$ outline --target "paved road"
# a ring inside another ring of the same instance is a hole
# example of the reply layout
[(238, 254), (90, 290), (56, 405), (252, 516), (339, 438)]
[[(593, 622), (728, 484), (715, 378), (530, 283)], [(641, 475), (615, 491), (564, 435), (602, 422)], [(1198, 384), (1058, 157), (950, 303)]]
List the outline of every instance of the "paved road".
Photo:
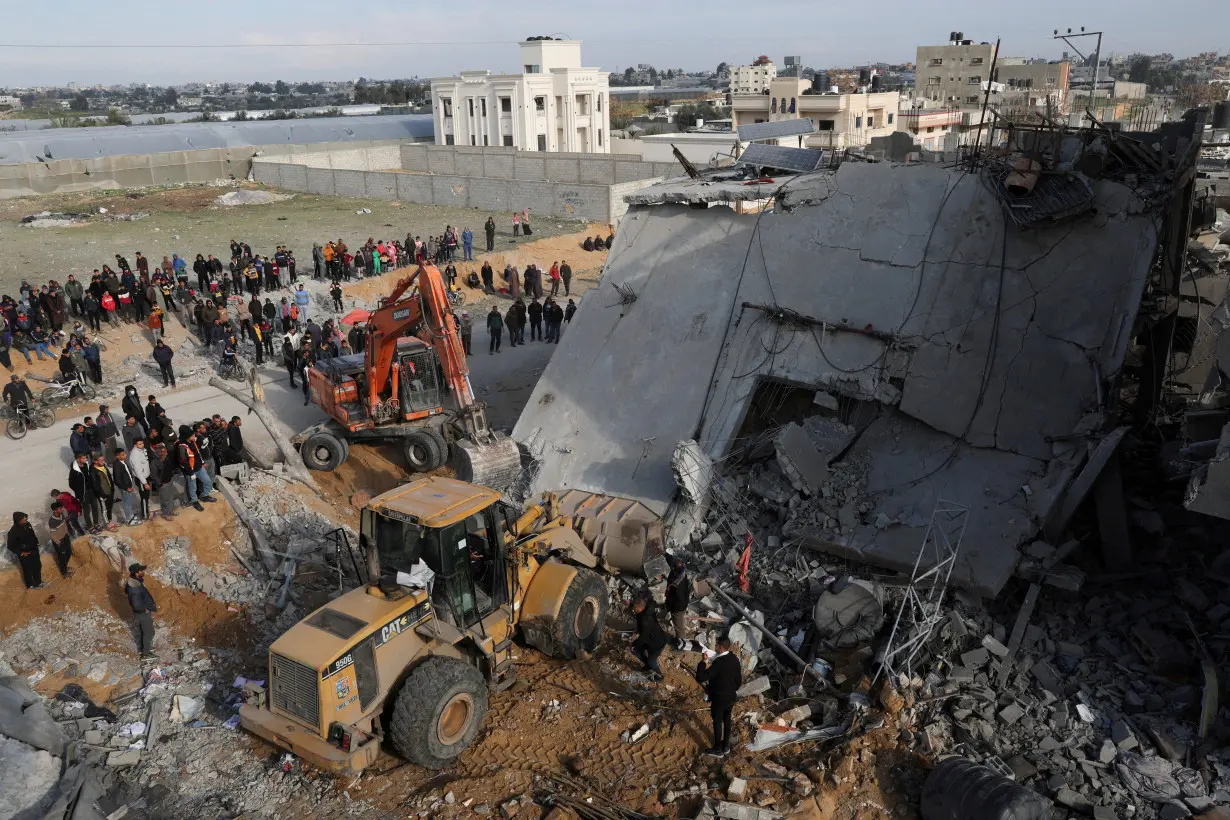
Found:
[[(47, 508), (49, 490), (54, 487), (65, 489), (71, 457), (68, 440), (72, 422), (64, 419), (50, 428), (32, 430), (19, 442), (0, 436), (0, 519), (8, 520), (10, 511), (23, 510), (41, 530)], [(564, 347), (536, 342), (510, 350), (506, 342), (500, 354), (488, 355), (486, 334), (482, 330), (474, 336), (474, 356), (470, 358), (472, 383), (479, 399), (488, 402), (490, 423), (500, 429), (510, 430), (552, 353)], [(246, 407), (217, 389), (207, 385), (159, 395), (159, 400), (175, 424), (219, 414), (242, 416), (245, 443), (272, 458), (277, 451), (270, 436), (255, 415), (249, 415)], [(260, 372), (266, 400), (288, 434), (293, 434), (324, 418), (315, 405), (303, 406), (301, 389), (290, 390), (286, 371), (265, 367)], [(81, 417), (96, 409), (91, 405), (81, 405)]]

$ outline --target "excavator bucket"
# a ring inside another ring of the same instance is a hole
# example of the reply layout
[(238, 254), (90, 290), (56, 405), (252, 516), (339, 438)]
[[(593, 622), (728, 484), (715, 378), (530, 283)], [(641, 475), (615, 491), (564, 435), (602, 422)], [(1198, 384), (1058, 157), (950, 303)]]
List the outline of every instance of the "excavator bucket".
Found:
[(500, 433), (492, 432), (486, 444), (474, 440), (460, 439), (454, 442), (453, 451), (454, 469), (458, 479), (505, 492), (515, 485), (521, 474), (520, 452), (514, 440)]

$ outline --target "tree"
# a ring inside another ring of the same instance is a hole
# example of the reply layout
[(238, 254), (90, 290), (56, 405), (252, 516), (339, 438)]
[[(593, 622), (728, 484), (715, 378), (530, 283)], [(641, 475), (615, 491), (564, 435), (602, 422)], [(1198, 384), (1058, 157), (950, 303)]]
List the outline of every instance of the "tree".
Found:
[(728, 63), (723, 61), (718, 64), (717, 68), (715, 73), (720, 76), (725, 74), (729, 72), (729, 68)]
[(636, 116), (644, 113), (644, 105), (639, 103), (612, 99), (609, 105), (610, 128), (618, 130), (625, 129), (631, 124)]
[(73, 99), (70, 104), (70, 110), (77, 111), (89, 111), (89, 99), (82, 93), (78, 93)]
[(107, 113), (106, 122), (109, 125), (131, 125), (131, 118), (118, 108), (109, 108)]
[(246, 110), (240, 110), (236, 111), (233, 117), (233, 121), (248, 121), (250, 118)]
[(1144, 83), (1148, 82), (1151, 64), (1151, 61), (1149, 57), (1141, 55), (1132, 59), (1129, 64), (1128, 75), (1129, 81), (1134, 82)]
[(301, 83), (296, 87), (296, 91), (301, 94), (322, 94), (326, 92), (323, 83)]
[(173, 88), (167, 88), (158, 98), (158, 102), (168, 107), (173, 107), (177, 105), (179, 96), (177, 91)]
[(649, 79), (652, 84), (657, 85), (659, 81), (659, 74), (656, 68), (650, 67), (648, 70)]
[(249, 94), (269, 94), (273, 93), (273, 87), (266, 83), (256, 82), (249, 85), (248, 90)]
[(723, 113), (710, 103), (704, 102), (699, 104), (686, 104), (681, 106), (674, 119), (675, 124), (682, 129), (696, 126), (697, 118), (707, 121), (721, 118)]
[(277, 80), (274, 86), (273, 92), (279, 95), (286, 95), (291, 93), (291, 88), (284, 80)]
[(675, 77), (675, 73), (673, 69), (668, 69), (665, 75), (666, 79), (672, 79)]
[(624, 74), (624, 79), (627, 84), (632, 84), (635, 73), (635, 69), (630, 66), (625, 69)]

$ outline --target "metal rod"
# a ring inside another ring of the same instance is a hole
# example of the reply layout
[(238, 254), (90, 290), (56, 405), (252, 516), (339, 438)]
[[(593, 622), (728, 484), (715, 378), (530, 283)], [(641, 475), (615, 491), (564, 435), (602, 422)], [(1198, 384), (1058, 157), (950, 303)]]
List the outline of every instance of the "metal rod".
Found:
[(738, 603), (729, 595), (714, 583), (710, 585), (712, 590), (733, 607), (753, 626), (796, 663), (801, 670), (815, 678), (822, 685), (827, 687), (828, 683), (821, 674), (799, 656), (784, 642), (765, 626), (753, 618), (752, 614)]

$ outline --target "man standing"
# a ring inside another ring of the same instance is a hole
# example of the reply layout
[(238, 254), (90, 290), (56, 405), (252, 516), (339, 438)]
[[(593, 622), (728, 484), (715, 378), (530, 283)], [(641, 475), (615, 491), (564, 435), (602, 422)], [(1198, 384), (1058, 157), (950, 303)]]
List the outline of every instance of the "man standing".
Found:
[(174, 356), (174, 351), (159, 337), (155, 346), (152, 356), (157, 363), (163, 380), (163, 384), (164, 388), (168, 386), (174, 388), (176, 385), (176, 379), (172, 365), (172, 360)]
[(48, 520), (48, 528), (54, 552), (55, 563), (63, 578), (68, 578), (73, 574), (68, 565), (72, 555), (71, 535), (68, 516), (62, 503), (57, 500), (51, 503), (51, 513)]
[(549, 270), (549, 276), (551, 280), (551, 297), (556, 297), (558, 294), (561, 278), (561, 272), (558, 263), (554, 262)]
[(463, 252), (463, 257), (464, 261), (472, 261), (473, 257), (473, 234), (467, 226), (462, 232)]
[(686, 566), (682, 559), (676, 556), (670, 559), (671, 570), (667, 580), (666, 604), (671, 620), (676, 639), (681, 643), (688, 638), (686, 627), (686, 615), (692, 592), (692, 582), (686, 571)]
[(565, 297), (570, 296), (570, 284), (572, 276), (572, 270), (566, 261), (562, 261), (559, 267), (559, 277), (563, 284), (565, 292)]
[(330, 294), (333, 300), (335, 310), (340, 313), (343, 309), (343, 292), (340, 286), (340, 284), (335, 281), (330, 288)]
[(730, 637), (724, 635), (717, 640), (717, 653), (710, 661), (700, 660), (695, 674), (696, 680), (706, 688), (714, 730), (714, 745), (705, 753), (716, 756), (723, 756), (730, 751), (733, 706), (737, 699), (737, 691), (742, 683), (741, 666), (738, 658), (732, 654)]
[(238, 416), (233, 416), (230, 421), (227, 427), (228, 447), (228, 463), (237, 464), (243, 462), (244, 444), (241, 429), (242, 419)]
[(25, 513), (21, 512), (13, 512), (13, 525), (7, 533), (7, 548), (13, 554), (20, 566), (24, 584), (26, 589), (38, 589), (44, 586), (41, 576), (41, 559), (39, 553), (39, 541)]
[(495, 294), (494, 281), (494, 271), (489, 261), (484, 261), (481, 271), (481, 276), (483, 284), (484, 294)]
[(144, 415), (146, 423), (146, 430), (152, 432), (159, 429), (159, 419), (164, 411), (162, 407), (158, 402), (155, 396), (152, 394), (147, 397), (147, 403), (144, 408)]
[(292, 389), (296, 388), (295, 378), (296, 368), (296, 352), (293, 346), (290, 335), (285, 335), (282, 347), (282, 355), (283, 363), (289, 375), (290, 386)]
[(564, 312), (564, 323), (570, 323), (577, 310), (577, 307), (573, 299), (569, 299), (568, 304)]
[(557, 345), (560, 341), (564, 312), (557, 302), (552, 300), (548, 308), (544, 310), (551, 333), (551, 341)]
[(633, 653), (642, 663), (650, 680), (656, 682), (664, 679), (657, 659), (667, 644), (667, 638), (658, 622), (655, 610), (651, 605), (647, 596), (640, 596), (632, 603), (637, 627), (637, 637), (633, 645)]
[(81, 316), (84, 312), (83, 300), (84, 294), (84, 290), (80, 281), (76, 280), (73, 274), (69, 274), (66, 282), (64, 288), (65, 293), (69, 300), (71, 313), (75, 316)]
[(82, 515), (85, 529), (92, 533), (97, 533), (99, 529), (99, 517), (98, 502), (94, 490), (90, 473), (90, 453), (77, 453), (74, 458), (74, 463), (70, 466), (69, 483), (70, 489), (81, 505)]
[(85, 529), (81, 526), (80, 519), (82, 508), (80, 501), (70, 492), (54, 489), (50, 493), (53, 501), (61, 504), (64, 511), (69, 537), (85, 536)]
[(490, 337), (489, 355), (500, 351), (504, 322), (497, 306), (493, 305), (487, 317), (487, 327)]
[(493, 252), (495, 239), (496, 225), (493, 217), (489, 216), (485, 224), (486, 244), (486, 249), (488, 253)]
[(294, 301), (299, 310), (300, 320), (305, 321), (309, 320), (310, 310), (311, 296), (305, 289), (303, 284), (299, 284), (294, 294)]
[(136, 620), (139, 643), (139, 651), (142, 658), (153, 658), (153, 646), (155, 634), (155, 628), (151, 614), (157, 611), (157, 606), (152, 596), (144, 584), (145, 566), (139, 563), (134, 563), (129, 566), (130, 577), (126, 582), (125, 590)]
[(95, 424), (99, 441), (105, 455), (110, 459), (114, 457), (119, 431), (112, 415), (109, 411), (108, 405), (99, 405), (99, 412), (95, 419)]
[(460, 315), (459, 326), (459, 332), (466, 357), (472, 355), (472, 322), (468, 311), (462, 311)]
[(92, 380), (97, 384), (101, 384), (102, 380), (101, 365), (101, 357), (100, 350), (94, 342), (91, 341), (83, 345), (83, 354), (88, 366)]
[(149, 458), (150, 452), (145, 439), (137, 439), (130, 451), (127, 462), (136, 481), (136, 489), (140, 499), (138, 517), (143, 520), (147, 520), (151, 517), (149, 503), (151, 488), (151, 467)]
[(118, 447), (112, 467), (112, 476), (115, 488), (121, 495), (121, 500), (123, 511), (123, 524), (127, 526), (135, 526), (141, 523), (141, 518), (136, 514), (140, 506), (139, 484), (136, 476), (127, 460), (127, 453), (125, 449)]
[(301, 349), (296, 355), (295, 367), (302, 379), (302, 388), (304, 396), (304, 407), (310, 403), (310, 388), (308, 372), (315, 362), (316, 358), (313, 348), (313, 341), (309, 335), (305, 335)]
[(542, 330), (543, 308), (536, 296), (527, 307), (527, 314), (530, 327), (530, 341), (542, 340)]
[[(185, 479), (189, 503), (198, 511), (205, 511), (199, 501), (216, 502), (212, 495), (213, 487), (211, 479), (204, 465), (204, 459), (191, 429), (186, 425), (182, 425), (179, 430), (179, 441), (177, 447), (178, 464)], [(197, 481), (201, 486), (201, 494), (198, 501)]]
[(93, 493), (99, 504), (101, 511), (99, 518), (99, 523), (111, 532), (118, 530), (118, 526), (112, 521), (115, 488), (113, 475), (102, 455), (98, 455), (94, 458), (89, 477), (92, 484)]
[(515, 304), (510, 306), (504, 316), (504, 324), (508, 331), (510, 343), (510, 347), (515, 348), (518, 343), (519, 334), (518, 319), (518, 315)]

